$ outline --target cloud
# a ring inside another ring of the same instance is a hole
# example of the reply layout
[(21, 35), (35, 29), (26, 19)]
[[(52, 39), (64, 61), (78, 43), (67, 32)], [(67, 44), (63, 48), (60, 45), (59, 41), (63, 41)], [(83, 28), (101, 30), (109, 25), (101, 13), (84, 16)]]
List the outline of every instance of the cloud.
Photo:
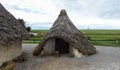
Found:
[(11, 0), (0, 0), (0, 1), (8, 11), (9, 11), (17, 18), (21, 18), (23, 19), (27, 22), (27, 26), (28, 25), (35, 29), (37, 28), (40, 29), (49, 29), (58, 16), (59, 13), (61, 9), (66, 9), (68, 14), (68, 15), (74, 24), (79, 28), (87, 28), (89, 27), (95, 29), (93, 28), (103, 29), (101, 28), (105, 29), (107, 28), (120, 29), (120, 10), (120, 1), (118, 0), (85, 0), (44, 0), (28, 0), (30, 1), (24, 0), (15, 0), (11, 2)]

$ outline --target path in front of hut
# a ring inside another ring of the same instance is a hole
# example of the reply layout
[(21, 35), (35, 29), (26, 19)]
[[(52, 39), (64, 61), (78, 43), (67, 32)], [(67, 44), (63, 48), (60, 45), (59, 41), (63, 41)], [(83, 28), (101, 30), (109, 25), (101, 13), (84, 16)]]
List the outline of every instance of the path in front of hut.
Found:
[(28, 55), (28, 60), (24, 62), (20, 63), (17, 64), (14, 70), (120, 70), (120, 48), (116, 47), (107, 47), (99, 46), (95, 46), (98, 52), (97, 54), (91, 56), (80, 58), (74, 57), (70, 57), (66, 55), (67, 56), (62, 56), (59, 58), (53, 57), (55, 56), (51, 56), (39, 57), (41, 56), (36, 57), (32, 55), (32, 52), (35, 47), (38, 44), (23, 44), (23, 52), (27, 53)]

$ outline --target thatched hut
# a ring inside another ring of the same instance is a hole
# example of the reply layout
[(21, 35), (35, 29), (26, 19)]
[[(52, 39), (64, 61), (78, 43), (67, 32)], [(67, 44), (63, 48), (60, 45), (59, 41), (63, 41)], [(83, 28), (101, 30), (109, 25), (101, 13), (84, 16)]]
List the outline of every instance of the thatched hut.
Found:
[(51, 54), (56, 52), (54, 51), (58, 51), (61, 54), (67, 54), (67, 53), (71, 55), (77, 55), (81, 54), (86, 55), (90, 55), (96, 53), (96, 50), (94, 46), (93, 48), (93, 44), (92, 46), (87, 39), (73, 24), (67, 15), (66, 11), (65, 10), (61, 10), (60, 14), (57, 19), (54, 23), (51, 29), (47, 32), (45, 36), (41, 42), (35, 49), (33, 52), (34, 55), (38, 55), (44, 52), (44, 54)]
[(21, 55), (22, 51), (21, 48), (22, 50), (22, 39), (25, 39), (29, 37), (29, 34), (28, 33), (18, 21), (15, 17), (6, 10), (2, 5), (1, 3), (0, 5), (0, 66), (5, 62), (9, 61), (15, 58), (20, 55)]

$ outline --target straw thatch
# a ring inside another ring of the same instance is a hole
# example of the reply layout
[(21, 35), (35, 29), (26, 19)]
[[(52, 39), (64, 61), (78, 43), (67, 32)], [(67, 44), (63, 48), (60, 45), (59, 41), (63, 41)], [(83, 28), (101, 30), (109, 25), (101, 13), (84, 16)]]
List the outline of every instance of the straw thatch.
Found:
[(27, 32), (23, 27), (17, 20), (13, 15), (12, 17), (12, 13), (11, 15), (0, 3), (0, 44), (5, 44), (9, 42), (15, 41), (16, 39), (20, 39), (21, 40), (29, 37), (28, 33)]
[(22, 39), (25, 39), (29, 37), (29, 34), (24, 28), (13, 15), (8, 12), (2, 5), (1, 3), (0, 5), (0, 66), (5, 62), (13, 59), (20, 55), (21, 55), (22, 51), (21, 48), (22, 50)]
[[(66, 11), (64, 10), (63, 9), (60, 13), (60, 14), (57, 19), (54, 23), (52, 27), (47, 33), (41, 42), (38, 46), (33, 53), (35, 55), (39, 55), (42, 51), (46, 51), (46, 44), (48, 48), (49, 47), (47, 50), (47, 51), (49, 50), (53, 51), (52, 53), (55, 52), (55, 49), (52, 48), (55, 48), (54, 45), (50, 45), (55, 43), (52, 42), (55, 42), (54, 39), (58, 38), (62, 39), (68, 43), (69, 43), (70, 50), (70, 54), (73, 54), (71, 53), (75, 51), (73, 50), (77, 50), (80, 54), (81, 53), (84, 55), (90, 55), (96, 53), (96, 51), (95, 47), (92, 46), (84, 35), (75, 27), (67, 15)], [(50, 53), (52, 52), (48, 52)], [(51, 42), (53, 43), (50, 43)]]

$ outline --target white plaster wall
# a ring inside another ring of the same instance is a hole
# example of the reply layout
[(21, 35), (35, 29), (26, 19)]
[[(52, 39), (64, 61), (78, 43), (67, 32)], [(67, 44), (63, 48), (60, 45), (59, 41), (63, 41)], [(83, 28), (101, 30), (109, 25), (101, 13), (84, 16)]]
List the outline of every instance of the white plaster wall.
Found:
[(0, 44), (0, 67), (4, 62), (9, 61), (19, 56), (20, 54), (21, 56), (22, 51), (21, 42), (19, 43), (14, 43), (13, 45), (5, 46), (1, 46)]
[(83, 56), (84, 58), (84, 55), (78, 51), (79, 50), (71, 46), (70, 47), (70, 54), (76, 57), (82, 58)]

